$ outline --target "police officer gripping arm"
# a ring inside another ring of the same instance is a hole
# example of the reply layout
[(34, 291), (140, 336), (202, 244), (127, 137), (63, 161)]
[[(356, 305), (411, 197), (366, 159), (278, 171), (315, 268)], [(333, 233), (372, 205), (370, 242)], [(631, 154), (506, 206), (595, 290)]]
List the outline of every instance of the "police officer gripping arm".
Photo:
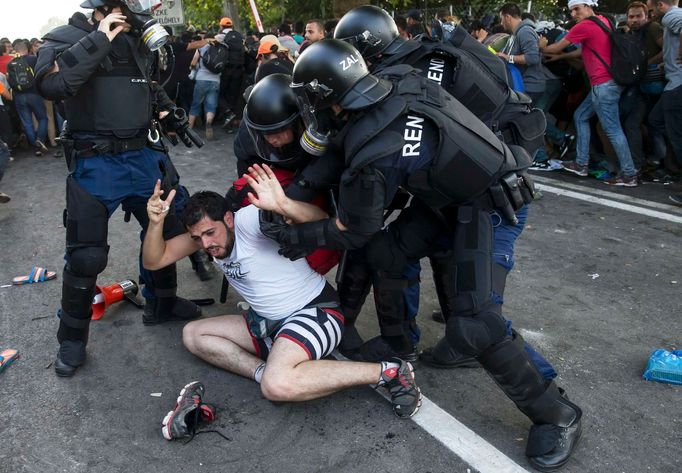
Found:
[[(63, 101), (69, 131), (62, 136), (70, 172), (67, 181), (65, 222), (66, 230), (66, 250), (58, 340), (60, 345), (55, 365), (57, 376), (71, 376), (85, 362), (92, 303), (97, 276), (107, 265), (109, 246), (107, 240), (109, 218), (119, 205), (134, 215), (144, 230), (147, 226), (146, 203), (158, 178), (167, 194), (174, 187), (179, 193), (169, 209), (170, 216), (177, 216), (184, 206), (187, 193), (180, 188), (177, 173), (160, 143), (149, 147), (148, 137), (158, 142), (158, 131), (153, 124), (153, 100), (168, 111), (163, 114), (169, 131), (183, 132), (184, 123), (161, 88), (151, 83), (152, 51), (162, 46), (168, 35), (150, 15), (161, 2), (152, 0), (86, 0), (80, 7), (94, 9), (90, 19), (81, 13), (74, 14), (67, 25), (56, 28), (45, 36), (46, 42), (39, 52), (36, 70), (37, 85), (41, 94), (48, 99)], [(177, 281), (175, 265), (149, 272), (140, 265), (140, 277), (146, 302), (143, 321), (147, 326), (175, 319), (189, 320), (200, 316), (201, 311), (194, 303), (176, 296)], [(170, 238), (185, 231), (176, 218), (166, 218), (163, 237)]]
[[(340, 133), (347, 165), (340, 182), (338, 218), (289, 226), (277, 221), (263, 221), (260, 228), (283, 245), (284, 254), (294, 254), (320, 246), (331, 248), (358, 248), (364, 245), (366, 258), (372, 268), (393, 278), (400, 278), (407, 261), (421, 258), (449, 246), (453, 252), (449, 274), (456, 278), (458, 303), (468, 307), (447, 320), (447, 341), (459, 352), (475, 357), (505, 393), (532, 422), (526, 454), (534, 467), (545, 470), (556, 469), (567, 462), (581, 434), (581, 409), (563, 397), (554, 382), (544, 379), (526, 353), (522, 337), (515, 333), (509, 334), (498, 306), (490, 301), (492, 256), (492, 228), (489, 212), (495, 208), (512, 219), (515, 211), (532, 199), (532, 185), (516, 172), (530, 159), (522, 148), (506, 145), (474, 115), (437, 85), (408, 68), (394, 74), (389, 80), (371, 75), (360, 53), (349, 44), (336, 40), (326, 40), (310, 46), (295, 64), (292, 86), (299, 91), (305, 108), (315, 110), (329, 106), (347, 121)], [(401, 186), (414, 196), (410, 206), (382, 231), (384, 209)]]

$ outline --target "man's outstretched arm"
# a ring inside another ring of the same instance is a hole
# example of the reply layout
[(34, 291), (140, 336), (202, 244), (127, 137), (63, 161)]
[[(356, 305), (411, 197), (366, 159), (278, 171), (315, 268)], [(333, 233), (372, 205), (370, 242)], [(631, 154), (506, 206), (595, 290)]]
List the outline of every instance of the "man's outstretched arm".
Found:
[(199, 247), (191, 238), (189, 233), (183, 233), (165, 242), (163, 235), (163, 224), (175, 194), (175, 189), (171, 190), (166, 200), (161, 200), (160, 180), (157, 180), (154, 191), (147, 204), (147, 211), (149, 219), (149, 223), (143, 244), (142, 261), (145, 268), (151, 270), (158, 270), (196, 252)]

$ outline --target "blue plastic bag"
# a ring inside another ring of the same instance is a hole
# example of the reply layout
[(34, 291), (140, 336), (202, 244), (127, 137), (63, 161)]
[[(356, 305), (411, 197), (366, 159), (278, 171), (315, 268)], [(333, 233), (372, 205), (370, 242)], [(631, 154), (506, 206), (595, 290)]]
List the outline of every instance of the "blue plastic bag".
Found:
[(643, 376), (645, 380), (664, 382), (682, 385), (682, 350), (674, 350), (671, 352), (663, 349), (659, 349), (654, 351), (651, 355)]

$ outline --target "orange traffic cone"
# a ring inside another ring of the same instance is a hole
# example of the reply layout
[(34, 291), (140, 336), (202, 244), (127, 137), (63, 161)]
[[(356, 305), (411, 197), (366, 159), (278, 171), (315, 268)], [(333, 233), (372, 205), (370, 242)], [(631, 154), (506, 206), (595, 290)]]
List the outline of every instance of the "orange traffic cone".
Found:
[(134, 299), (138, 292), (138, 284), (131, 280), (125, 280), (118, 283), (102, 287), (97, 285), (95, 296), (93, 299), (92, 308), (93, 310), (92, 319), (97, 320), (101, 319), (105, 311), (108, 306), (125, 299), (135, 304)]

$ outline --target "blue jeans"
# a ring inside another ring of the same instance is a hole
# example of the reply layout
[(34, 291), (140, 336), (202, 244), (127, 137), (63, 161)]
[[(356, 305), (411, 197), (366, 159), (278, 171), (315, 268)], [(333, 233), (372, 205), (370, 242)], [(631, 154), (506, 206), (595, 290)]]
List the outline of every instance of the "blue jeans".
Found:
[(195, 83), (193, 99), (190, 111), (190, 115), (195, 116), (200, 116), (203, 104), (203, 109), (206, 114), (210, 113), (215, 114), (218, 105), (220, 84), (219, 82), (198, 80)]
[[(37, 139), (44, 143), (47, 139), (48, 120), (46, 108), (42, 97), (36, 93), (17, 93), (14, 97), (14, 102), (28, 141), (31, 146), (35, 146)], [(33, 124), (32, 115), (35, 115), (38, 122), (38, 128), (36, 132)]]
[[(101, 155), (76, 161), (76, 165), (72, 175), (80, 186), (105, 205), (110, 218), (120, 204), (124, 211), (129, 211), (134, 214), (138, 210), (146, 213), (147, 202), (153, 191), (157, 179), (162, 179), (160, 163), (169, 169), (169, 158), (163, 153), (147, 148), (141, 150), (124, 152), (116, 155)], [(144, 286), (142, 293), (146, 299), (155, 297), (153, 291), (153, 283), (150, 271), (144, 268), (140, 261), (140, 276)], [(185, 192), (178, 189), (178, 193), (174, 201), (176, 215), (179, 217), (186, 204), (187, 196)], [(146, 230), (144, 227), (139, 237), (143, 240)]]
[(574, 113), (574, 121), (577, 134), (577, 151), (576, 162), (581, 165), (588, 165), (589, 161), (590, 135), (590, 118), (596, 113), (603, 128), (617, 155), (623, 175), (629, 177), (636, 174), (628, 143), (621, 126), (619, 114), (619, 101), (622, 88), (612, 80), (592, 87), (591, 91)]

